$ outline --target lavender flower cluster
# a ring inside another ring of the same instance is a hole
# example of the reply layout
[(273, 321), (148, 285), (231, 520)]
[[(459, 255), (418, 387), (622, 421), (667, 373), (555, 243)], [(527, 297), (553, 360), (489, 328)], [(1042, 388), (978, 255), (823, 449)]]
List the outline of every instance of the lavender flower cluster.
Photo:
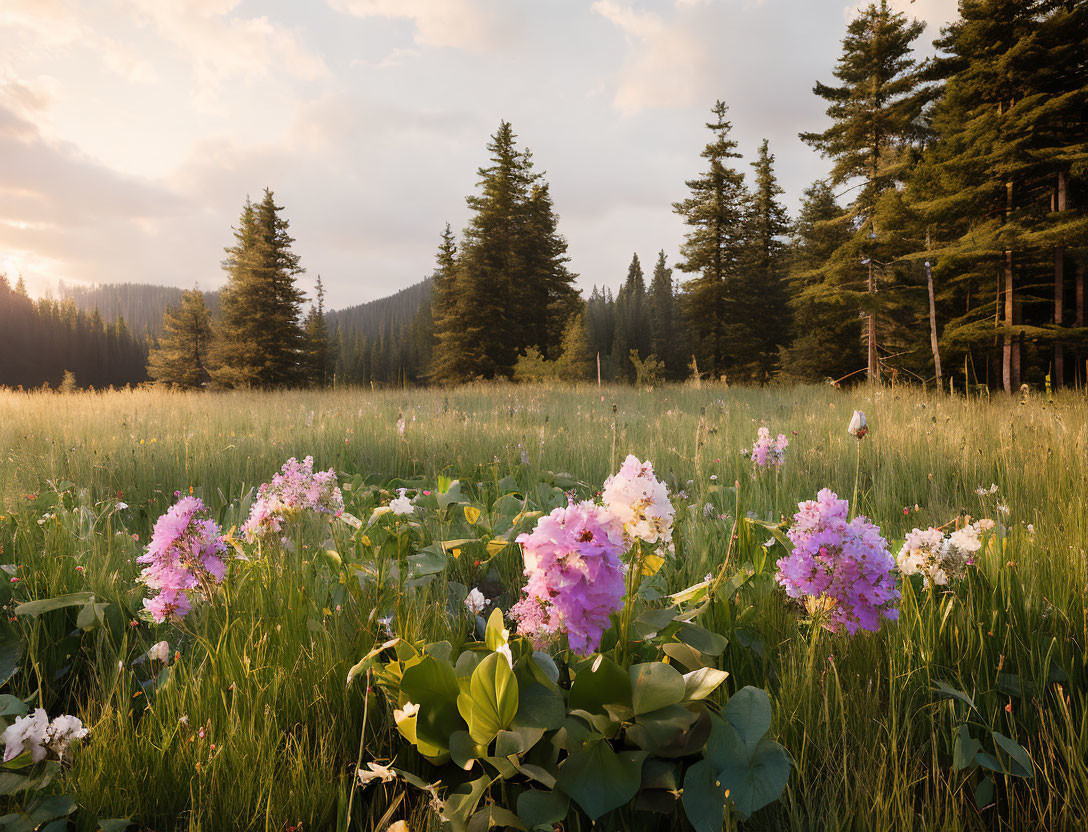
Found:
[(300, 463), (292, 456), (270, 482), (262, 484), (243, 529), (246, 540), (251, 543), (270, 532), (279, 533), (287, 517), (297, 512), (308, 511), (338, 515), (344, 510), (342, 494), (337, 483), (337, 476), (334, 469), (313, 472), (313, 456), (308, 456)]
[(772, 441), (768, 427), (759, 427), (757, 434), (757, 439), (752, 448), (750, 456), (750, 460), (762, 469), (773, 467), (778, 468), (782, 467), (785, 461), (785, 451), (789, 444), (787, 437), (781, 433)]
[(141, 579), (149, 588), (159, 590), (157, 595), (143, 602), (155, 621), (160, 623), (170, 618), (182, 619), (191, 609), (191, 593), (198, 588), (208, 592), (211, 586), (222, 582), (226, 572), (226, 566), (221, 556), (226, 549), (219, 526), (208, 516), (208, 510), (199, 498), (186, 495), (157, 520), (146, 553), (137, 559), (137, 563), (148, 564), (141, 573)]
[(790, 554), (777, 562), (777, 579), (790, 597), (809, 600), (812, 605), (827, 610), (829, 615), (827, 626), (834, 631), (846, 630), (851, 635), (860, 630), (878, 631), (882, 618), (893, 620), (899, 616), (895, 605), (901, 595), (896, 586), (896, 563), (878, 527), (862, 516), (848, 520), (848, 501), (840, 499), (829, 488), (819, 491), (817, 500), (801, 502), (788, 536), (794, 547)]

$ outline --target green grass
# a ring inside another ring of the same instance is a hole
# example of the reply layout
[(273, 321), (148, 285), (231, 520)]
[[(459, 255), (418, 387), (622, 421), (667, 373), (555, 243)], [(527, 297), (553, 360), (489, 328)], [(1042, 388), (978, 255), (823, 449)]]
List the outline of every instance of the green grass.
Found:
[[(73, 796), (83, 808), (76, 821), (93, 830), (93, 817), (128, 817), (147, 830), (333, 829), (346, 806), (363, 724), (362, 686), (345, 687), (346, 672), (381, 636), (377, 618), (392, 612), (397, 632), (414, 638), (464, 640), (470, 625), (446, 613), (447, 582), (494, 581), (512, 603), (521, 567), (515, 546), (477, 567), (469, 547), (437, 580), (410, 593), (398, 594), (389, 581), (361, 583), (319, 553), (333, 545), (360, 561), (368, 551), (343, 528), (312, 524), (294, 530), (295, 554), (236, 567), (226, 597), (204, 608), (183, 628), (129, 624), (142, 596), (135, 556), (177, 489), (201, 495), (226, 529), (243, 521), (249, 493), (290, 456), (308, 455), (359, 485), (349, 498), (367, 506), (387, 497), (362, 486), (404, 479), (432, 489), (439, 476), (459, 478), (485, 507), (501, 478), (513, 474), (524, 491), (562, 471), (582, 482), (589, 497), (628, 452), (653, 461), (658, 474), (688, 494), (677, 514), (681, 556), (664, 567), (669, 586), (679, 590), (719, 567), (727, 548), (735, 497), (726, 487), (739, 480), (741, 511), (779, 520), (826, 486), (849, 498), (854, 487), (856, 441), (844, 430), (853, 408), (866, 410), (873, 431), (862, 443), (859, 506), (894, 542), (915, 526), (944, 524), (960, 513), (993, 517), (1009, 527), (1003, 546), (983, 554), (967, 580), (944, 594), (906, 583), (899, 622), (853, 639), (810, 628), (770, 581), (754, 581), (702, 622), (731, 638), (722, 662), (732, 691), (749, 684), (767, 689), (776, 708), (773, 732), (797, 762), (785, 796), (746, 824), (752, 829), (1080, 829), (1088, 825), (1088, 509), (1088, 410), (1082, 397), (971, 399), (925, 396), (917, 390), (745, 389), (665, 387), (654, 390), (488, 386), (455, 390), (351, 391), (185, 395), (146, 391), (53, 395), (0, 393), (0, 562), (15, 565), (20, 582), (3, 588), (5, 605), (88, 590), (109, 604), (101, 624), (81, 633), (75, 626), (77, 609), (15, 619), (7, 627), (29, 645), (20, 671), (3, 689), (57, 712), (75, 712), (93, 729), (54, 788)], [(1032, 781), (997, 775), (993, 805), (980, 811), (971, 795), (983, 773), (952, 770), (952, 733), (967, 707), (933, 693), (939, 682), (973, 695), (975, 736), (994, 729), (1024, 745), (1035, 764)], [(762, 420), (791, 439), (783, 474), (756, 478), (738, 449), (749, 447)], [(375, 694), (370, 697), (364, 760), (392, 756), (411, 768), (424, 765), (393, 740), (387, 703)], [(161, 638), (182, 652), (170, 680), (151, 695), (140, 686), (148, 671), (130, 661)], [(352, 829), (370, 829), (400, 797), (399, 786), (373, 786), (356, 796)], [(781, 548), (761, 556), (763, 536), (743, 533), (735, 569), (770, 572)], [(601, 820), (600, 828), (684, 829), (683, 821), (621, 814)], [(431, 511), (406, 547), (457, 535), (448, 522)], [(433, 822), (417, 795), (409, 795), (387, 819), (407, 818), (413, 830)], [(994, 482), (1000, 495), (981, 499), (974, 490)], [(118, 498), (131, 508), (111, 513)]]

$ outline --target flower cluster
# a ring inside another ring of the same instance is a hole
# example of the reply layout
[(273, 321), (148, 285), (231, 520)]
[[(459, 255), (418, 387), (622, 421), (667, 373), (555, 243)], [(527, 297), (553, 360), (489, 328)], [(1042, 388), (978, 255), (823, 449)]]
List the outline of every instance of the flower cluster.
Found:
[(566, 633), (570, 649), (581, 656), (595, 651), (609, 623), (609, 615), (621, 607), (625, 588), (623, 567), (620, 558), (625, 548), (623, 523), (611, 512), (589, 501), (554, 509), (549, 515), (540, 519), (532, 533), (520, 535), (516, 540), (523, 548), (526, 577), (525, 597), (510, 609), (510, 615), (517, 623), (520, 634), (531, 637), (538, 646), (543, 646)]
[(860, 629), (878, 631), (882, 617), (895, 620), (899, 615), (895, 605), (901, 595), (896, 586), (896, 564), (878, 527), (860, 516), (848, 521), (849, 504), (827, 488), (819, 492), (817, 500), (800, 503), (788, 536), (794, 547), (790, 554), (777, 562), (777, 579), (790, 597), (809, 599), (813, 605), (828, 610), (829, 616), (828, 627), (835, 631), (844, 629), (852, 635)]
[(399, 516), (404, 516), (413, 514), (415, 510), (412, 500), (408, 497), (406, 488), (400, 488), (398, 491), (398, 496), (389, 502), (389, 507), (393, 514)]
[(190, 593), (196, 589), (210, 590), (211, 585), (221, 583), (227, 569), (221, 555), (226, 549), (219, 526), (207, 516), (208, 510), (199, 498), (186, 495), (157, 520), (146, 553), (137, 559), (137, 563), (148, 564), (141, 573), (141, 579), (149, 588), (159, 590), (156, 596), (143, 602), (156, 622), (162, 622), (171, 617), (183, 618), (191, 608)]
[(904, 545), (897, 559), (900, 570), (904, 575), (922, 574), (926, 585), (944, 586), (963, 577), (967, 567), (973, 563), (973, 556), (982, 546), (981, 533), (993, 527), (993, 521), (982, 520), (954, 531), (947, 537), (939, 529), (931, 528), (925, 530), (915, 529), (907, 535)]
[(785, 463), (785, 451), (789, 444), (788, 440), (784, 434), (780, 434), (772, 441), (768, 427), (759, 427), (757, 439), (752, 448), (750, 456), (750, 460), (763, 470), (770, 467), (780, 468)]
[(40, 762), (51, 751), (62, 758), (72, 743), (87, 736), (88, 731), (77, 717), (66, 715), (58, 716), (51, 723), (44, 709), (38, 708), (30, 716), (20, 717), (0, 735), (0, 739), (4, 744), (4, 762), (9, 762), (28, 749), (33, 762)]
[(669, 499), (667, 486), (656, 478), (650, 461), (641, 462), (633, 455), (629, 455), (615, 475), (609, 477), (604, 484), (602, 496), (606, 509), (622, 523), (624, 537), (628, 543), (639, 540), (652, 545), (663, 545), (671, 551), (674, 509)]
[(280, 533), (284, 521), (289, 515), (306, 510), (321, 513), (340, 514), (344, 508), (342, 495), (337, 483), (335, 470), (313, 472), (313, 456), (307, 456), (300, 464), (293, 456), (282, 467), (280, 472), (273, 477), (271, 481), (260, 486), (257, 499), (243, 528), (246, 539), (251, 542), (269, 532)]

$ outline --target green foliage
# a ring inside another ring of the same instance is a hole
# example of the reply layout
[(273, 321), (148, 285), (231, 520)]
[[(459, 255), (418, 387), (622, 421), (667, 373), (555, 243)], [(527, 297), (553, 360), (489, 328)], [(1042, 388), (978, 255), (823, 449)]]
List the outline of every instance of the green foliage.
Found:
[(162, 333), (155, 347), (150, 351), (148, 359), (148, 377), (158, 384), (179, 389), (199, 389), (207, 386), (211, 378), (208, 365), (212, 338), (211, 315), (205, 303), (204, 294), (195, 289), (183, 293), (179, 305), (168, 307), (162, 318)]

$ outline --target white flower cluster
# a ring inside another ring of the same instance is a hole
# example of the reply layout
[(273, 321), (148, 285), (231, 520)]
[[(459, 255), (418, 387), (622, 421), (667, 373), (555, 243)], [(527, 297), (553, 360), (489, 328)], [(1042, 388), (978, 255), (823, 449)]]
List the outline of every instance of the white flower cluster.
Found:
[(993, 529), (993, 520), (981, 520), (954, 531), (946, 537), (941, 530), (934, 528), (923, 530), (916, 528), (909, 533), (897, 558), (899, 569), (903, 575), (922, 574), (926, 585), (944, 586), (963, 577), (974, 556), (982, 547), (981, 533)]
[(667, 486), (656, 478), (651, 462), (641, 462), (633, 455), (629, 455), (621, 466), (619, 472), (606, 479), (601, 496), (608, 511), (623, 523), (624, 534), (629, 543), (637, 539), (652, 545), (663, 545), (669, 552), (673, 550), (672, 533), (675, 510), (669, 499)]
[(415, 510), (414, 506), (411, 499), (407, 497), (407, 489), (401, 487), (398, 491), (398, 497), (394, 499), (390, 502), (389, 507), (394, 515), (403, 516), (412, 514)]
[(38, 708), (29, 716), (17, 717), (15, 722), (4, 731), (0, 739), (5, 745), (4, 762), (12, 761), (26, 750), (30, 750), (32, 762), (38, 762), (45, 758), (49, 751), (53, 751), (58, 757), (62, 757), (73, 742), (87, 736), (88, 731), (77, 717), (67, 715), (57, 716), (51, 723), (44, 709)]

